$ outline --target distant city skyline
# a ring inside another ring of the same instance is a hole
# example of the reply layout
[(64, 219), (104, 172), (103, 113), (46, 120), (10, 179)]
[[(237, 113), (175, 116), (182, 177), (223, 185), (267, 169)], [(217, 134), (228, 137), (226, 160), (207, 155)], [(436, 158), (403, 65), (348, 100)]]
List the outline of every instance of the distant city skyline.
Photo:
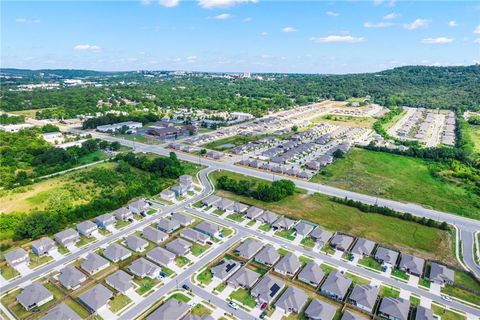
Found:
[(420, 2), (385, 0), (363, 1), (323, 1), (211, 0), (184, 1), (180, 0), (137, 1), (18, 1), (2, 1), (1, 20), (1, 68), (51, 69), (55, 68), (84, 69), (108, 71), (153, 70), (175, 70), (229, 72), (341, 73), (372, 72), (405, 65), (471, 65), (480, 62), (480, 3), (472, 1), (426, 1)]

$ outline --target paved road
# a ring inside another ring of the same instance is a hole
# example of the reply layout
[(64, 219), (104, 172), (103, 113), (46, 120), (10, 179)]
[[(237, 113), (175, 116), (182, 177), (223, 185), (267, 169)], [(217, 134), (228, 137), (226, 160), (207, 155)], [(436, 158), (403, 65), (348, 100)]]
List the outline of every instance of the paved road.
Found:
[(480, 266), (476, 264), (474, 258), (473, 254), (475, 237), (475, 233), (470, 232), (462, 230), (460, 232), (460, 236), (462, 243), (462, 249), (463, 259), (465, 263), (477, 276), (480, 275)]

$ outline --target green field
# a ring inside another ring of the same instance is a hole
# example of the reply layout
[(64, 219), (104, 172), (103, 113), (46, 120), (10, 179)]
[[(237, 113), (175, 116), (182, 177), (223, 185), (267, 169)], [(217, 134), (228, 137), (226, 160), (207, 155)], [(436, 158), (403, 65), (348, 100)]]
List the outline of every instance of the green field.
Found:
[(324, 115), (316, 118), (311, 121), (314, 123), (330, 123), (334, 125), (342, 125), (363, 128), (372, 128), (373, 123), (377, 120), (371, 117), (362, 117), (343, 115), (338, 115), (330, 114), (328, 115)]
[(478, 125), (466, 124), (462, 134), (464, 134), (469, 136), (474, 145), (473, 151), (477, 153), (480, 153), (480, 125)]
[(429, 162), (420, 159), (380, 152), (358, 149), (352, 149), (344, 159), (339, 160), (325, 168), (318, 174), (312, 178), (312, 182), (320, 182), (336, 187), (357, 192), (380, 196), (380, 197), (417, 203), (436, 209), (453, 213), (471, 218), (480, 219), (480, 196), (476, 195), (459, 185), (447, 183), (431, 175)]
[[(219, 189), (218, 195), (270, 210), (276, 213), (296, 219), (302, 219), (316, 223), (329, 230), (342, 232), (356, 236), (362, 237), (391, 246), (402, 252), (416, 255), (426, 258), (440, 260), (446, 263), (457, 265), (458, 263), (452, 254), (450, 234), (441, 230), (424, 226), (416, 223), (372, 213), (366, 213), (354, 208), (331, 201), (328, 197), (320, 194), (308, 195), (303, 192), (297, 192), (293, 195), (277, 202), (267, 203), (243, 196), (239, 196)], [(236, 179), (244, 179), (244, 176), (224, 171), (215, 171), (210, 176), (213, 181), (224, 174)]]
[[(267, 137), (267, 135), (244, 136), (236, 135), (238, 136), (234, 136), (221, 139), (202, 145), (202, 147), (219, 151), (224, 151), (240, 145), (247, 144), (245, 143), (256, 141), (262, 138)], [(233, 147), (228, 147), (223, 145), (233, 145)]]

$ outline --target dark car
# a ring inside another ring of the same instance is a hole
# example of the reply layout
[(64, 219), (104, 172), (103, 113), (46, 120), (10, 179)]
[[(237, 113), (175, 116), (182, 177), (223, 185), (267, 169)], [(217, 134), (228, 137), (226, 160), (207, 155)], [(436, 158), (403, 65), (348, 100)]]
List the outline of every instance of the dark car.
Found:
[(183, 287), (182, 288), (188, 291), (190, 291), (190, 287), (186, 284), (185, 284), (181, 286)]
[(260, 314), (259, 318), (262, 319), (266, 316), (266, 312), (264, 311)]
[(260, 307), (261, 310), (265, 309), (267, 307), (267, 303), (263, 303)]

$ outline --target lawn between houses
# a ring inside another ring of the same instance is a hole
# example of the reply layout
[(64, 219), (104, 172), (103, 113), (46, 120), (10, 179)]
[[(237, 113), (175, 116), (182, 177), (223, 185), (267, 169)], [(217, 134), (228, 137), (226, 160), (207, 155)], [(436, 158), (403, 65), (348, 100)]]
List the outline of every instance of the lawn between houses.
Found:
[[(216, 190), (217, 195), (239, 201), (249, 205), (254, 205), (294, 219), (302, 219), (316, 223), (327, 229), (369, 239), (395, 248), (403, 253), (416, 255), (428, 259), (432, 259), (457, 266), (458, 263), (452, 253), (452, 242), (451, 235), (447, 232), (408, 221), (373, 213), (366, 213), (354, 208), (331, 201), (328, 196), (320, 194), (309, 195), (299, 189), (294, 195), (273, 203), (267, 203), (245, 196), (241, 196), (222, 190)], [(214, 183), (220, 176), (225, 175), (237, 180), (246, 179), (243, 175), (227, 171), (215, 171), (209, 175)], [(247, 177), (258, 182), (270, 183), (260, 179)]]

